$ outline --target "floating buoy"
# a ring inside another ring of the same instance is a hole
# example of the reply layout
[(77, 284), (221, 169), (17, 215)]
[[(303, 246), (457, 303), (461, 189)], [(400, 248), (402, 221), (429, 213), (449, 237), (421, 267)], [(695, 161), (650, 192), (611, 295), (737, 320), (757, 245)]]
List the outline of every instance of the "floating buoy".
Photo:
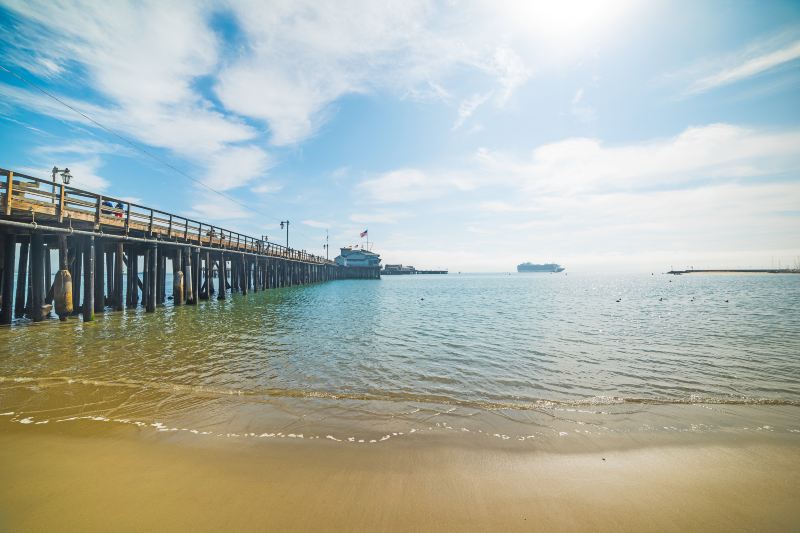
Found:
[(61, 321), (65, 321), (68, 315), (73, 312), (73, 301), (72, 282), (70, 272), (65, 269), (57, 271), (53, 286), (53, 294), (55, 302), (55, 309)]
[(173, 279), (173, 286), (174, 302), (178, 305), (183, 304), (184, 286), (184, 275), (182, 271), (178, 270), (174, 272)]

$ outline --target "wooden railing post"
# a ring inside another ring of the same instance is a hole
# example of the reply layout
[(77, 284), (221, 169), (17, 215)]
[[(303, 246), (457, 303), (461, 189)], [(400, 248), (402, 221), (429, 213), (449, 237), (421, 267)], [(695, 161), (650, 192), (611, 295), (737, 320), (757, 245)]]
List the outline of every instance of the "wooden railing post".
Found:
[(149, 227), (149, 233), (151, 237), (153, 233), (154, 214), (154, 211), (150, 208)]
[(126, 215), (125, 226), (125, 230), (126, 236), (129, 232), (130, 225), (131, 211), (131, 206), (130, 201), (127, 205)]
[(13, 187), (13, 171), (9, 170), (7, 174), (6, 198), (5, 207), (5, 215), (8, 216), (11, 214), (12, 205)]
[(63, 222), (65, 205), (65, 186), (62, 182), (60, 185), (60, 197), (59, 204), (58, 217), (59, 223)]
[(185, 225), (184, 236), (184, 240), (188, 240), (188, 219), (185, 219)]
[(168, 238), (171, 238), (172, 236), (173, 215), (171, 213), (169, 216), (168, 234)]
[(101, 211), (102, 199), (103, 198), (100, 194), (97, 199), (96, 205), (95, 222), (96, 226), (99, 226), (100, 224)]

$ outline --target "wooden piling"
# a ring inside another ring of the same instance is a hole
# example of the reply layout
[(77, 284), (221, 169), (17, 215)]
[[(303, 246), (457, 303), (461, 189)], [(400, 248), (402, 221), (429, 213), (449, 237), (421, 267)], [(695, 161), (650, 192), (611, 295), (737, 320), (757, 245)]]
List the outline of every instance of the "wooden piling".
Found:
[(203, 295), (203, 299), (207, 300), (210, 299), (212, 294), (214, 294), (214, 288), (213, 275), (214, 268), (211, 264), (211, 252), (206, 252), (205, 255), (203, 269), (205, 281), (204, 286)]
[(156, 305), (164, 305), (164, 302), (167, 296), (167, 252), (166, 247), (162, 246), (158, 253), (158, 263), (156, 263), (156, 278), (157, 282), (156, 289)]
[(105, 262), (106, 274), (106, 278), (105, 295), (104, 306), (111, 306), (113, 309), (114, 303), (114, 296), (115, 282), (114, 275), (115, 271), (114, 262), (114, 254), (113, 249), (108, 249), (108, 245), (104, 244)]
[(156, 268), (158, 257), (158, 248), (157, 244), (152, 244), (147, 254), (146, 277), (147, 280), (145, 284), (147, 292), (146, 312), (154, 312), (156, 307), (156, 287), (157, 283), (156, 276)]
[(137, 283), (138, 271), (136, 264), (137, 261), (134, 250), (134, 245), (131, 242), (124, 247), (126, 252), (123, 256), (126, 269), (126, 283), (125, 306), (128, 308), (135, 308), (133, 292), (138, 291)]
[(200, 264), (200, 248), (194, 248), (192, 252), (191, 264), (192, 272), (192, 289), (194, 293), (191, 303), (196, 305), (200, 297), (200, 273), (201, 269)]
[(135, 308), (138, 306), (140, 299), (139, 295), (143, 285), (139, 275), (139, 265), (140, 249), (138, 245), (131, 245), (129, 255), (129, 273), (132, 277), (131, 307)]
[(94, 312), (99, 313), (103, 312), (105, 307), (105, 289), (104, 285), (105, 277), (105, 272), (104, 243), (102, 239), (96, 239), (94, 242), (94, 250), (95, 254), (94, 263)]
[(83, 314), (83, 322), (89, 322), (94, 320), (95, 298), (95, 263), (96, 259), (95, 240), (95, 236), (89, 236), (86, 240), (83, 253), (84, 285)]
[(248, 291), (249, 280), (248, 279), (247, 264), (246, 257), (242, 253), (239, 260), (240, 270), (242, 277), (241, 284), (242, 294), (246, 295)]
[(20, 318), (24, 316), (26, 304), (26, 291), (28, 287), (28, 279), (29, 249), (29, 241), (27, 240), (20, 243), (20, 249), (18, 262), (17, 279), (15, 305), (15, 309), (14, 314), (15, 318)]
[(84, 242), (84, 238), (79, 236), (72, 236), (69, 241), (70, 243), (70, 262), (73, 291), (72, 299), (73, 303), (73, 314), (76, 315), (81, 312), (81, 296), (83, 276), (82, 271)]
[(226, 299), (226, 295), (227, 289), (226, 290), (227, 280), (227, 268), (226, 261), (224, 253), (220, 253), (219, 265), (218, 270), (219, 274), (219, 285), (218, 300), (222, 300)]
[(148, 305), (150, 276), (149, 274), (151, 250), (150, 246), (146, 246), (143, 253), (143, 267), (142, 278), (143, 284), (141, 289), (142, 295), (142, 306), (146, 309)]
[(210, 299), (215, 293), (213, 278), (213, 265), (210, 252), (206, 252), (206, 287), (207, 297)]
[(41, 233), (35, 232), (31, 235), (31, 268), (32, 288), (31, 317), (35, 323), (43, 320), (43, 308), (45, 295), (44, 290), (44, 248), (43, 237)]
[(114, 283), (115, 290), (114, 291), (114, 309), (121, 312), (124, 308), (123, 291), (123, 261), (124, 247), (123, 242), (119, 241), (116, 243), (115, 258)]
[(49, 290), (53, 281), (52, 272), (51, 249), (49, 243), (45, 242), (43, 248), (44, 270), (44, 289), (46, 296), (44, 300), (44, 304), (53, 304), (52, 294)]
[(4, 238), (3, 249), (4, 247), (3, 265), (2, 298), (2, 308), (0, 308), (0, 324), (11, 324), (13, 319), (14, 287), (14, 268), (16, 249), (16, 236), (11, 233), (6, 233)]
[(182, 260), (183, 260), (183, 252), (181, 248), (176, 248), (173, 252), (172, 264), (173, 268), (173, 302), (175, 306), (183, 305), (185, 293), (184, 282), (184, 276)]

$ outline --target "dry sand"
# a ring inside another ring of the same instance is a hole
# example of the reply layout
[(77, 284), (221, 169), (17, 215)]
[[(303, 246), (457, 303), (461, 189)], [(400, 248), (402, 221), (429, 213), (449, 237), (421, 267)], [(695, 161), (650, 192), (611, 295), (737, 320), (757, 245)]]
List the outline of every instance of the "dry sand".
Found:
[(732, 531), (784, 531), (800, 529), (800, 457), (796, 438), (741, 439), (735, 435), (703, 442), (695, 439), (685, 444), (626, 446), (594, 441), (566, 454), (421, 437), (357, 447), (327, 441), (250, 443), (156, 435), (104, 426), (85, 435), (46, 426), (29, 427), (7, 424), (0, 429), (0, 529), (6, 531), (89, 531), (253, 530), (262, 531), (310, 530), (327, 531)]

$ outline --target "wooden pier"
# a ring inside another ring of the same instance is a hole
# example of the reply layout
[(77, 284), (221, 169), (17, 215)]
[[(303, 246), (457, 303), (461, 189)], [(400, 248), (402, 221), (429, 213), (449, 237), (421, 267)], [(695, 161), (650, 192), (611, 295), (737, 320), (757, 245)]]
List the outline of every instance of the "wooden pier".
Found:
[(665, 273), (672, 275), (680, 275), (696, 273), (699, 274), (762, 274), (766, 273), (773, 274), (800, 274), (800, 269), (794, 269), (786, 268), (784, 269), (699, 269), (677, 270), (671, 270)]
[[(54, 311), (61, 321), (79, 313), (85, 321), (91, 321), (97, 313), (141, 306), (150, 313), (170, 299), (174, 305), (194, 305), (209, 298), (225, 299), (228, 295), (340, 279), (380, 279), (380, 268), (344, 267), (318, 256), (241, 234), (230, 230), (118, 199), (0, 168), (1, 193), (0, 200), (0, 324), (10, 324), (16, 318), (26, 317), (34, 321), (42, 321)], [(172, 295), (166, 294), (168, 272), (172, 277)], [(52, 251), (57, 251), (58, 265), (51, 264)]]

